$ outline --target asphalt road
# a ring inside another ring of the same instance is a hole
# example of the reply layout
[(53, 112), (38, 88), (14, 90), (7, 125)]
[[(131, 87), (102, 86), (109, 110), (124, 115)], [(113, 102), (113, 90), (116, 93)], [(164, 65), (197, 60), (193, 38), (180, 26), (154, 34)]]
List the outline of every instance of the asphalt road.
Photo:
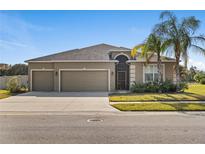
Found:
[[(54, 115), (0, 115), (0, 143), (95, 143), (165, 143), (205, 143), (205, 113), (195, 112), (197, 113), (170, 113), (166, 114), (162, 113), (112, 113), (113, 114), (97, 113), (82, 114)], [(88, 119), (95, 119), (92, 122)], [(96, 120), (103, 120), (101, 121), (94, 121)]]

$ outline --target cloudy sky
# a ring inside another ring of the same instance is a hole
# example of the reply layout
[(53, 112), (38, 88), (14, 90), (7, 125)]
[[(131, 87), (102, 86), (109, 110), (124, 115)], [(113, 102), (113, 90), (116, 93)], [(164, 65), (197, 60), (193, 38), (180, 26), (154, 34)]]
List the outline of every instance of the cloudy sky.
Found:
[[(159, 22), (159, 15), (161, 11), (0, 11), (0, 62), (12, 64), (19, 63), (23, 63), (25, 60), (70, 49), (79, 48), (101, 43), (104, 43), (132, 48), (135, 45), (143, 42), (150, 32), (155, 24)], [(205, 11), (173, 11), (180, 18), (188, 16), (194, 16), (202, 22), (199, 31), (198, 29), (198, 34), (205, 34)], [(205, 57), (197, 53), (190, 52), (189, 66), (193, 65), (201, 69), (205, 70)]]

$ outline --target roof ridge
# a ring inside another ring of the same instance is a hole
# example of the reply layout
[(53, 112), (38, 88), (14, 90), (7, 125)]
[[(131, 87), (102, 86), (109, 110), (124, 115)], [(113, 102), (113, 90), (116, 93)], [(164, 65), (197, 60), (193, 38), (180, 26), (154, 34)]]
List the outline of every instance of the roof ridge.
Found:
[(80, 48), (78, 49), (81, 50), (94, 47), (98, 46), (103, 45), (114, 47), (116, 48), (117, 46), (112, 45), (104, 43), (99, 43), (101, 44), (97, 44), (86, 47)]
[(75, 52), (79, 50), (78, 48), (75, 49), (67, 50), (59, 52), (58, 52), (51, 54), (47, 55), (34, 58), (26, 60), (25, 62), (26, 62), (37, 59), (41, 58), (45, 58), (50, 56), (54, 56), (60, 54), (62, 54), (68, 52)]
[[(79, 48), (68, 50), (63, 51), (43, 56), (38, 56), (40, 57), (30, 59), (25, 61), (26, 62), (32, 61), (36, 61), (40, 59), (47, 59), (47, 60), (59, 57), (61, 57), (63, 60), (62, 56), (66, 55), (69, 57), (67, 57), (68, 59), (72, 57), (69, 56), (77, 56), (79, 53), (80, 58), (84, 57), (82, 56), (82, 54), (86, 57), (89, 59), (90, 57), (85, 55), (87, 50), (88, 54), (92, 53), (93, 54), (98, 55), (98, 57), (99, 58), (107, 58), (105, 54), (107, 52), (108, 52), (113, 49), (113, 50), (117, 50), (121, 51), (126, 50), (130, 50), (129, 48), (116, 46), (104, 43), (98, 43), (100, 44), (95, 44), (90, 46)], [(103, 55), (99, 56), (101, 54)], [(81, 55), (81, 51), (82, 53)], [(88, 52), (89, 51), (91, 52)], [(103, 52), (100, 52), (101, 51)], [(94, 55), (93, 56), (94, 58)]]

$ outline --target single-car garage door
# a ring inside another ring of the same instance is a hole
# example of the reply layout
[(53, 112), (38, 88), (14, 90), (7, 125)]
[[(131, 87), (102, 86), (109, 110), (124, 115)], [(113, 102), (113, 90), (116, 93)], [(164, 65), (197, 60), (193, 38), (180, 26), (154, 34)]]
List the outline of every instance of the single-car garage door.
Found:
[(109, 90), (108, 85), (108, 72), (107, 70), (103, 71), (85, 71), (79, 70), (81, 71), (62, 71), (61, 74), (61, 91), (99, 91), (107, 91)]
[(54, 72), (52, 71), (33, 71), (32, 74), (32, 91), (53, 91), (54, 89)]

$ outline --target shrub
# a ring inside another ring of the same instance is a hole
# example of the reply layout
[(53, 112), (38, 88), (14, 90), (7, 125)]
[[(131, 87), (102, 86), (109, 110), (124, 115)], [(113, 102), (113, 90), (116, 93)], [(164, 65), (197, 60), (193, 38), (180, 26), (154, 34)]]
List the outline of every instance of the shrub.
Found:
[(149, 82), (151, 83), (146, 83), (145, 85), (146, 89), (145, 87), (145, 92), (158, 92), (160, 87), (159, 86), (156, 82)]
[(164, 93), (167, 92), (176, 92), (176, 84), (173, 84), (171, 81), (167, 80), (166, 81), (161, 83), (160, 86), (160, 91)]
[(21, 85), (21, 83), (20, 79), (16, 76), (14, 77), (12, 77), (12, 78), (8, 80), (7, 85), (7, 89), (12, 93), (20, 93), (27, 92), (28, 91), (28, 87), (25, 85)]
[(201, 79), (205, 78), (205, 74), (202, 73), (198, 73), (194, 76), (194, 80), (199, 83), (200, 83)]
[(139, 84), (135, 82), (134, 82), (130, 89), (132, 92), (136, 93), (140, 93), (145, 92), (145, 88), (144, 84), (140, 84), (139, 82)]
[(201, 84), (205, 84), (205, 78), (202, 78), (200, 81)]
[(181, 82), (179, 85), (179, 92), (184, 92), (184, 90), (188, 89), (188, 84), (184, 82)]
[(11, 93), (15, 93), (19, 91), (20, 89), (20, 81), (18, 77), (12, 77), (12, 78), (8, 80), (7, 84), (7, 88)]
[(188, 89), (188, 85), (185, 83), (180, 83), (180, 85), (178, 91), (177, 91), (177, 87), (175, 83), (174, 85), (171, 81), (168, 80), (159, 84), (157, 82), (143, 83), (145, 84), (139, 83), (134, 82), (134, 83), (131, 87), (130, 89), (131, 91), (136, 93), (151, 92), (160, 92), (165, 93), (169, 92), (182, 92), (186, 89)]
[(27, 92), (28, 91), (28, 87), (25, 85), (21, 85), (21, 86), (18, 92), (21, 93)]

